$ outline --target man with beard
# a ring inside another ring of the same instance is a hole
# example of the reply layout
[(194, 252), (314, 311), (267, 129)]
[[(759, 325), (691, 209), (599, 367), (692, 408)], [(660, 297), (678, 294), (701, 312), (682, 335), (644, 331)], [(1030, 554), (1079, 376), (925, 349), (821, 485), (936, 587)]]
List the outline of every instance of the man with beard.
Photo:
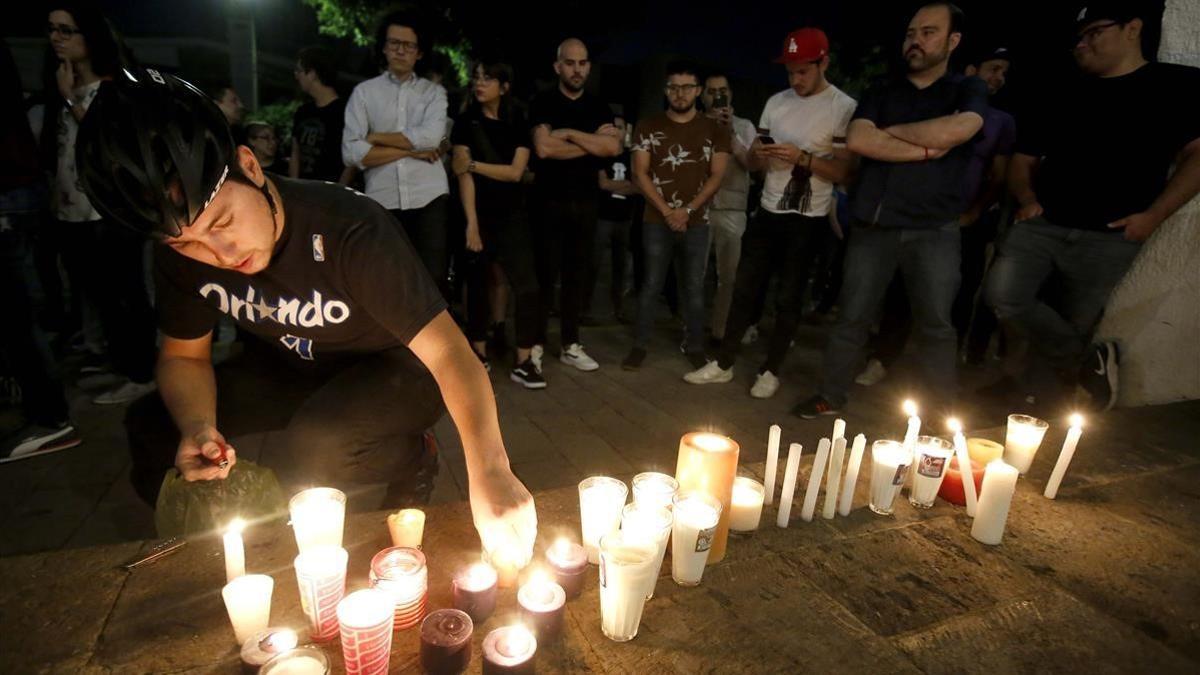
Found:
[(956, 335), (950, 312), (960, 281), (960, 251), (959, 216), (964, 212), (963, 177), (972, 154), (971, 141), (981, 129), (987, 104), (987, 86), (982, 80), (948, 71), (949, 57), (962, 39), (964, 14), (952, 3), (938, 2), (922, 6), (910, 21), (902, 48), (908, 73), (869, 89), (858, 107), (848, 131), (847, 147), (863, 158), (858, 181), (850, 196), (851, 221), (839, 304), (841, 310), (826, 347), (818, 393), (797, 406), (793, 413), (805, 418), (839, 413), (848, 400), (849, 387), (862, 361), (872, 322), (876, 318), (887, 287), (898, 267), (904, 280), (920, 340), (920, 361), (931, 398), (953, 398), (956, 394)]
[(682, 310), (687, 328), (686, 351), (694, 369), (704, 365), (704, 274), (709, 235), (708, 204), (719, 189), (731, 152), (729, 131), (715, 120), (697, 112), (696, 104), (701, 88), (697, 67), (684, 61), (668, 64), (665, 92), (669, 105), (668, 109), (639, 123), (634, 134), (633, 169), (634, 181), (645, 198), (642, 242), (645, 260), (645, 277), (640, 291), (634, 347), (621, 364), (626, 370), (637, 370), (644, 359), (654, 320), (655, 303), (663, 288), (672, 258), (682, 283)]
[[(541, 216), (538, 240), (539, 273), (545, 308), (553, 307), (553, 289), (561, 271), (561, 287), (559, 307), (561, 326), (561, 361), (582, 371), (595, 371), (600, 365), (586, 353), (580, 341), (579, 326), (585, 284), (592, 267), (599, 193), (597, 173), (602, 167), (597, 158), (617, 157), (621, 151), (620, 133), (614, 124), (614, 117), (607, 105), (584, 90), (591, 66), (586, 45), (572, 37), (559, 46), (554, 68), (558, 76), (558, 86), (537, 96), (531, 103), (530, 115), (535, 153), (536, 199)], [(541, 350), (534, 353), (534, 363), (540, 370)]]

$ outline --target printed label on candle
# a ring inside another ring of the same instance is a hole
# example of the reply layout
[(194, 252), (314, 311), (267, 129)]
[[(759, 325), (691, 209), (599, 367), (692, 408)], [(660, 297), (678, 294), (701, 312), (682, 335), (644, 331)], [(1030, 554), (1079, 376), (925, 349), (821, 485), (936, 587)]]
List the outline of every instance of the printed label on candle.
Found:
[(695, 550), (696, 553), (707, 551), (711, 548), (712, 542), (717, 528), (715, 524), (714, 526), (700, 531), (698, 532)]
[(909, 468), (909, 464), (902, 464), (897, 467), (896, 472), (892, 480), (892, 486), (902, 486), (906, 479)]
[(945, 463), (947, 458), (928, 455), (922, 455), (918, 467), (918, 473), (923, 476), (931, 478), (940, 478), (943, 474)]

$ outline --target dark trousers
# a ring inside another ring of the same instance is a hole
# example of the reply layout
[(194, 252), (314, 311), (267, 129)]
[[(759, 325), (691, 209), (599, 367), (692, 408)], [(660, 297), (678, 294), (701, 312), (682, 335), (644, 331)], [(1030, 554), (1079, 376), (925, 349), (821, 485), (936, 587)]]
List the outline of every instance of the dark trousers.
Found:
[(561, 283), (558, 302), (561, 330), (561, 342), (564, 347), (580, 341), (579, 322), (586, 282), (593, 274), (593, 254), (597, 217), (597, 205), (595, 197), (562, 197), (555, 195), (543, 195), (539, 201), (540, 214), (536, 239), (539, 277), (544, 307), (554, 307), (554, 292), (556, 281)]
[(775, 324), (770, 336), (766, 361), (760, 370), (778, 373), (800, 321), (808, 275), (829, 227), (827, 218), (775, 213), (761, 210), (749, 221), (743, 237), (731, 308), (722, 339), (718, 364), (726, 369), (732, 366), (741, 347), (741, 339), (747, 328), (756, 322), (761, 313), (762, 298), (767, 292), (772, 276), (778, 276)]
[(448, 274), (448, 240), (447, 225), (448, 195), (441, 195), (422, 207), (411, 209), (394, 209), (389, 211), (398, 221), (437, 284), (446, 299), (450, 301)]
[[(354, 500), (369, 487), (386, 485), (386, 506), (416, 489), (412, 482), (422, 474), (421, 433), (435, 424), (444, 412), (440, 391), (431, 375), (407, 349), (400, 348), (356, 358), (337, 368), (320, 372), (300, 372), (285, 364), (271, 348), (251, 338), (242, 355), (216, 367), (218, 429), (238, 451), (240, 457), (274, 469), (286, 493), (316, 484), (340, 488), (359, 506), (378, 509), (380, 504)], [(132, 458), (131, 479), (139, 495), (153, 505), (165, 472), (173, 466), (180, 435), (158, 393), (152, 393), (132, 403), (126, 414), (125, 423)], [(238, 446), (247, 434), (268, 432), (258, 453), (250, 445)]]
[(932, 396), (945, 400), (956, 397), (955, 332), (951, 319), (951, 307), (959, 286), (961, 246), (958, 223), (922, 229), (871, 227), (853, 227), (849, 233), (842, 288), (839, 300), (840, 314), (827, 343), (821, 371), (820, 393), (836, 405), (843, 405), (848, 398), (849, 387), (862, 361), (870, 330), (878, 315), (889, 285), (898, 269), (902, 275), (921, 344), (919, 356), (926, 384)]
[(494, 219), (484, 218), (480, 226), (484, 249), (478, 253), (467, 252), (466, 262), (468, 323), (467, 336), (473, 342), (486, 342), (491, 315), (488, 291), (491, 264), (499, 265), (511, 286), (515, 302), (516, 343), (519, 348), (530, 348), (539, 342), (545, 328), (545, 315), (535, 268), (532, 240), (528, 219), (524, 211)]
[(995, 208), (983, 214), (975, 223), (962, 228), (962, 279), (960, 289), (953, 306), (952, 317), (958, 336), (959, 343), (974, 360), (980, 359), (986, 351), (997, 322), (994, 312), (981, 298), (976, 302), (987, 268), (987, 247), (995, 240), (1001, 209)]
[(631, 224), (629, 220), (622, 221), (599, 219), (597, 225), (592, 272), (585, 284), (583, 314), (591, 314), (596, 304), (595, 295), (602, 263), (602, 255), (606, 250), (610, 255), (610, 280), (609, 297), (614, 315), (620, 311), (625, 288), (625, 281), (628, 268), (627, 259), (630, 253), (630, 236)]
[(704, 341), (704, 276), (709, 236), (709, 224), (689, 225), (683, 233), (671, 230), (664, 223), (644, 222), (642, 228), (646, 276), (639, 294), (638, 314), (635, 333), (635, 347), (645, 349), (648, 344), (654, 320), (655, 306), (673, 264), (679, 283), (681, 306), (687, 329), (687, 352), (692, 353), (703, 353)]

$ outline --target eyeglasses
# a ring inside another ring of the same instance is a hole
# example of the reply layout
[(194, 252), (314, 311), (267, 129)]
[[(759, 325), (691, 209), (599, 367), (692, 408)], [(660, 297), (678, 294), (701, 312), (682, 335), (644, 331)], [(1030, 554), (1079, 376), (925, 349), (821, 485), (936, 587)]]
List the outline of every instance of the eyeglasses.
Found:
[(385, 50), (409, 52), (416, 52), (419, 46), (417, 42), (399, 40), (397, 39), (387, 39), (385, 42)]
[(47, 34), (52, 37), (56, 32), (65, 38), (69, 39), (77, 35), (81, 34), (81, 32), (78, 28), (61, 24), (52, 24), (47, 25)]
[(1077, 42), (1085, 42), (1090, 43), (1094, 42), (1101, 33), (1110, 28), (1121, 25), (1114, 21), (1095, 25), (1086, 30), (1079, 33), (1077, 38)]
[(667, 85), (665, 88), (666, 93), (670, 94), (685, 93), (689, 93), (700, 88), (700, 85), (696, 84), (687, 84), (683, 85)]

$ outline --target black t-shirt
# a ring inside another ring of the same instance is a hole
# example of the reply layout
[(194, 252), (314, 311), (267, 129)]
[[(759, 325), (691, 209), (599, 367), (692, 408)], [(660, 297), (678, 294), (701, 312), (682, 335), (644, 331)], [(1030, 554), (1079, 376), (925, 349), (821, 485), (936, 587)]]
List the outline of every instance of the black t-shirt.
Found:
[(303, 368), (316, 368), (352, 356), (404, 346), (447, 306), (429, 273), (392, 216), (375, 201), (351, 189), (316, 181), (294, 180), (271, 175), (282, 198), (286, 221), (268, 268), (252, 276), (199, 263), (163, 245), (155, 255), (156, 288), (160, 330), (171, 338), (196, 339), (211, 331), (222, 313), (231, 317), (241, 328), (281, 350), (288, 362)]
[[(617, 222), (629, 221), (636, 196), (623, 195), (611, 192), (601, 191), (598, 213), (600, 218)], [(603, 169), (607, 177), (612, 180), (625, 181), (632, 181), (631, 164), (631, 154), (627, 150), (617, 157), (603, 159)]]
[[(588, 133), (595, 133), (602, 125), (613, 123), (615, 118), (608, 106), (585, 91), (579, 98), (572, 100), (565, 96), (559, 88), (555, 88), (537, 95), (531, 103), (530, 120), (531, 128), (547, 124), (553, 129), (569, 128)], [(587, 155), (575, 159), (567, 160), (543, 159), (535, 163), (536, 184), (540, 192), (558, 196), (582, 198), (594, 198), (598, 190), (597, 171), (604, 166), (600, 159), (591, 155)]]
[[(955, 220), (966, 208), (963, 192), (964, 180), (973, 150), (973, 142), (969, 141), (956, 146), (939, 159), (916, 162), (885, 162), (863, 157), (857, 183), (850, 190), (850, 207), (853, 222), (893, 227), (926, 228), (943, 226)], [(982, 117), (987, 109), (988, 95), (986, 84), (980, 78), (948, 74), (924, 89), (919, 89), (904, 77), (891, 78), (884, 83), (871, 87), (858, 105), (852, 119), (870, 119), (879, 129), (898, 124), (918, 122), (959, 112), (975, 112)]]
[(322, 107), (317, 107), (313, 101), (306, 102), (297, 109), (293, 119), (292, 136), (299, 145), (300, 157), (300, 178), (337, 182), (344, 169), (341, 153), (341, 146), (346, 100), (340, 97)]
[(1106, 224), (1146, 210), (1165, 188), (1171, 164), (1183, 147), (1200, 136), (1200, 107), (1191, 96), (1200, 91), (1200, 69), (1172, 64), (1150, 63), (1129, 74), (1113, 78), (1081, 78), (1065, 86), (1061, 83), (1019, 119), (1016, 152), (1042, 158), (1036, 171), (1034, 189), (1046, 219), (1058, 225), (1080, 229), (1121, 232), (1108, 229)]
[[(468, 147), (472, 160), (491, 164), (510, 165), (518, 148), (530, 149), (532, 142), (528, 125), (522, 116), (514, 110), (512, 120), (496, 120), (485, 117), (477, 106), (473, 106), (455, 119), (450, 138), (451, 145)], [(476, 173), (472, 175), (475, 185), (475, 207), (482, 224), (490, 218), (508, 215), (523, 208), (523, 183), (498, 181)]]

